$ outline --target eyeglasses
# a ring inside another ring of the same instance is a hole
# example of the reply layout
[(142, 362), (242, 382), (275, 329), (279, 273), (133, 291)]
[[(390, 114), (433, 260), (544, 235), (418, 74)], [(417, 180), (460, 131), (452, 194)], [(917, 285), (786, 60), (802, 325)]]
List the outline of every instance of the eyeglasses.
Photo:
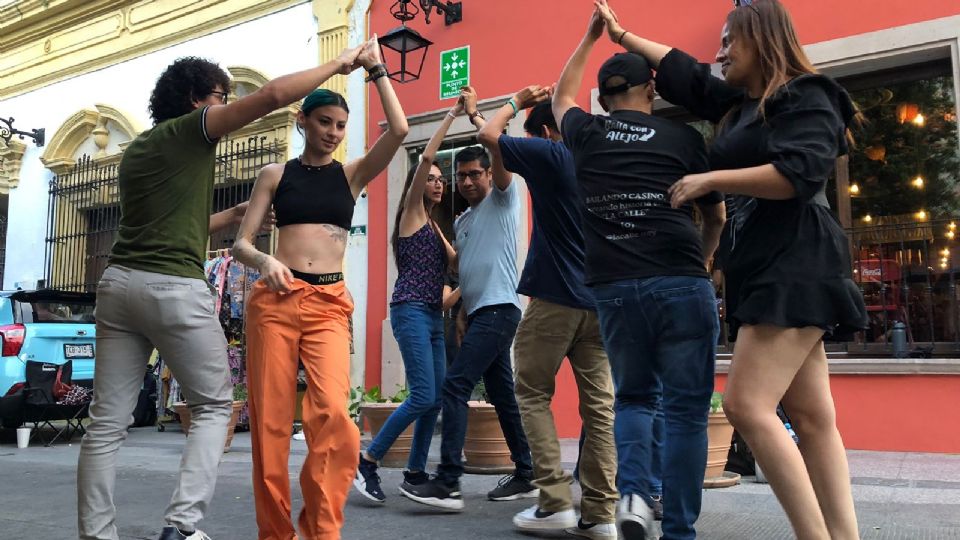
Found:
[(228, 102), (228, 98), (229, 94), (226, 92), (215, 91), (211, 91), (209, 95), (218, 95), (220, 98), (223, 104), (227, 104)]
[(427, 177), (427, 181), (433, 183), (441, 183), (441, 184), (445, 182), (445, 177), (441, 175), (437, 175), (429, 174)]
[(749, 7), (753, 11), (759, 15), (759, 10), (753, 5), (755, 0), (734, 0), (734, 4), (735, 8), (744, 7)]
[(481, 169), (477, 169), (466, 172), (457, 172), (456, 175), (457, 181), (465, 181), (469, 177), (473, 181), (479, 180), (485, 171)]

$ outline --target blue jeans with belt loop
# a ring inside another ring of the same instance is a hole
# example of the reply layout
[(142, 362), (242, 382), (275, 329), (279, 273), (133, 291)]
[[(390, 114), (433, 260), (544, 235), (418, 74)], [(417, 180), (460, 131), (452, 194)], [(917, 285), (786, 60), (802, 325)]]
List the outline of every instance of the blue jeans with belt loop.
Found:
[(441, 407), (441, 391), (446, 369), (444, 330), (442, 312), (437, 307), (421, 302), (403, 302), (391, 306), (390, 311), (391, 326), (402, 356), (409, 395), (396, 411), (392, 413), (367, 449), (369, 455), (378, 460), (384, 456), (400, 434), (412, 423), (416, 421), (410, 455), (407, 467), (409, 471), (424, 471), (434, 430)]
[(660, 276), (650, 278), (619, 281), (594, 286), (604, 344), (610, 361), (615, 390), (615, 419), (614, 430), (619, 462), (618, 486), (621, 496), (636, 494), (652, 505), (651, 469), (653, 457), (654, 424), (658, 405), (661, 401), (665, 422), (664, 446), (661, 455), (664, 515), (663, 536), (672, 540), (696, 538), (695, 524), (701, 509), (701, 493), (707, 453), (707, 419), (714, 382), (715, 350), (719, 328), (713, 285), (706, 277)]

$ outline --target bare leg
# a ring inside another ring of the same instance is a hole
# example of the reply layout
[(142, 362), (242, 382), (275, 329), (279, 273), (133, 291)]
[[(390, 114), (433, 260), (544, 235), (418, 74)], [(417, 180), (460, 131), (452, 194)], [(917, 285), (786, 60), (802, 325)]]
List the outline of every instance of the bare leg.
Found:
[(763, 325), (741, 327), (728, 378), (724, 399), (724, 410), (731, 422), (747, 441), (785, 512), (799, 540), (829, 540), (830, 536), (807, 470), (800, 452), (776, 415), (776, 408), (811, 352), (820, 342), (823, 331), (816, 328), (786, 328)]
[(822, 342), (814, 348), (797, 374), (782, 400), (783, 404), (800, 439), (799, 447), (832, 540), (850, 540), (859, 538), (857, 522), (851, 490), (847, 458), (841, 437), (837, 429), (834, 404), (830, 390), (828, 366)]

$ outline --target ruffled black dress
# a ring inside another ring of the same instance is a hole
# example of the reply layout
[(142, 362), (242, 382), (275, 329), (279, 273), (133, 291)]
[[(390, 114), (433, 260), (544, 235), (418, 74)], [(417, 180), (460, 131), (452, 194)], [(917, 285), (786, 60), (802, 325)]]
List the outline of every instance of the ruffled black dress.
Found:
[(848, 244), (842, 228), (829, 206), (824, 191), (837, 157), (847, 152), (845, 130), (856, 111), (846, 91), (831, 79), (821, 75), (803, 75), (787, 83), (765, 102), (765, 120), (758, 115), (759, 100), (749, 98), (743, 90), (732, 87), (710, 73), (710, 68), (675, 48), (662, 60), (655, 81), (661, 97), (721, 126), (708, 154), (712, 170), (737, 169), (771, 164), (793, 184), (797, 196), (788, 200), (755, 199), (739, 196), (730, 201), (731, 212), (721, 246), (726, 288), (728, 321), (732, 341), (740, 324), (768, 324), (783, 327), (820, 326), (831, 340), (851, 340), (854, 333), (869, 326), (863, 297), (854, 281)]

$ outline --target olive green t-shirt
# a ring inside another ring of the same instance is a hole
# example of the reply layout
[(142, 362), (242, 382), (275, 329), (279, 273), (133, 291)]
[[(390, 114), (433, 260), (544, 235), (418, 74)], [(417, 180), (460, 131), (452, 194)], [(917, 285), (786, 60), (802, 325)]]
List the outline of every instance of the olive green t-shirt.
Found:
[(169, 275), (204, 279), (203, 266), (209, 231), (209, 217), (212, 205), (216, 143), (207, 137), (204, 123), (206, 111), (205, 107), (182, 116), (164, 121), (139, 135), (125, 150), (118, 169), (120, 212), (119, 231), (109, 259), (110, 264)]

